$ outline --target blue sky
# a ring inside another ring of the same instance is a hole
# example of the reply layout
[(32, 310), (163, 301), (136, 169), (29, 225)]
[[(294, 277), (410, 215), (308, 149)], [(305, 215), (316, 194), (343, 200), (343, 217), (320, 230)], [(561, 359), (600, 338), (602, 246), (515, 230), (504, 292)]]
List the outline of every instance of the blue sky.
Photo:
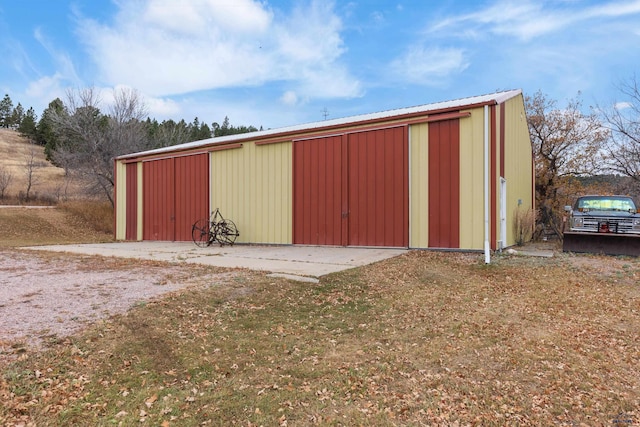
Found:
[(640, 0), (472, 1), (451, 1), (207, 0), (0, 0), (0, 91), (38, 114), (57, 96), (64, 100), (67, 88), (100, 88), (105, 108), (114, 87), (134, 88), (144, 97), (150, 117), (191, 121), (195, 117), (209, 124), (229, 116), (232, 124), (272, 128), (323, 120), (325, 110), (329, 119), (455, 99), (509, 89), (521, 89), (529, 96), (539, 90), (561, 103), (581, 92), (585, 106), (622, 101), (614, 86), (640, 73)]

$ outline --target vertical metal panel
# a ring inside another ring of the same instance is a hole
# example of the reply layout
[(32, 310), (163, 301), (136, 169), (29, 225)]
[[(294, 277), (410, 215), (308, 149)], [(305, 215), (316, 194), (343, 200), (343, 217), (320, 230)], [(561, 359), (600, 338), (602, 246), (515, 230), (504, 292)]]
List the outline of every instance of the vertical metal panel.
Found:
[(342, 236), (341, 245), (346, 247), (349, 243), (348, 239), (349, 235), (349, 171), (347, 166), (348, 162), (348, 135), (345, 134), (341, 136), (342, 144), (340, 153), (341, 165), (341, 170), (340, 174), (341, 178), (341, 184), (340, 188), (341, 196), (341, 234)]
[(459, 248), (460, 196), (460, 184), (459, 119), (429, 123), (429, 247), (438, 248)]
[(500, 177), (504, 177), (505, 171), (505, 122), (506, 108), (504, 104), (499, 105), (500, 111), (500, 126), (499, 124), (500, 132), (499, 138), (500, 142), (499, 144), (500, 162)]
[[(291, 143), (282, 143), (263, 146), (256, 146), (252, 144), (246, 144), (247, 151), (251, 155), (245, 155), (245, 165), (249, 169), (252, 181), (246, 185), (252, 188), (251, 197), (247, 202), (251, 209), (244, 213), (243, 222), (251, 223), (252, 234), (247, 236), (252, 238), (251, 242), (268, 243), (285, 243), (290, 244), (292, 240), (292, 199), (291, 192), (292, 158)], [(251, 215), (251, 211), (256, 212), (255, 216)]]
[(490, 112), (490, 176), (490, 224), (490, 247), (493, 251), (497, 249), (497, 230), (499, 226), (498, 207), (498, 192), (499, 194), (498, 174), (497, 129), (498, 131), (496, 105), (489, 106)]
[(137, 236), (136, 240), (143, 241), (143, 234), (144, 226), (143, 219), (144, 221), (143, 212), (144, 214), (143, 203), (144, 203), (143, 196), (144, 191), (143, 188), (143, 162), (137, 162), (137, 196), (138, 194), (137, 203)]
[(143, 163), (143, 236), (144, 240), (163, 240), (174, 241), (174, 223), (175, 219), (174, 204), (174, 159), (163, 159)]
[(342, 136), (328, 137), (295, 142), (293, 150), (293, 240), (294, 244), (343, 245), (342, 221), (342, 174), (343, 170), (342, 153), (343, 147)]
[(137, 193), (138, 185), (137, 163), (130, 163), (126, 165), (126, 231), (125, 236), (126, 240), (137, 240), (138, 232), (137, 228), (138, 222), (138, 203), (137, 205), (138, 195)]
[(427, 248), (429, 235), (428, 230), (428, 213), (429, 209), (428, 198), (428, 175), (429, 169), (428, 164), (429, 160), (428, 145), (428, 123), (413, 125), (409, 128), (410, 136), (409, 142), (410, 146), (410, 221), (410, 237), (409, 246), (413, 248)]
[(201, 218), (206, 218), (209, 213), (209, 157), (207, 153), (197, 155), (180, 157), (175, 158), (175, 233), (174, 240), (179, 241), (187, 241), (191, 240), (191, 228), (193, 223)]
[(524, 212), (534, 208), (533, 174), (534, 175), (532, 154), (529, 133), (526, 121), (523, 96), (519, 95), (506, 101), (500, 107), (504, 112), (504, 126), (501, 125), (501, 129), (504, 127), (504, 149), (504, 177), (508, 180), (507, 205), (507, 245), (516, 244), (513, 232), (513, 219), (515, 212), (519, 209)]
[(484, 246), (484, 190), (483, 186), (484, 176), (484, 150), (483, 145), (484, 113), (483, 108), (472, 109), (470, 118), (461, 119), (459, 124), (460, 132), (460, 195), (459, 199), (461, 216), (459, 225), (460, 233), (460, 249), (482, 250)]
[(388, 129), (349, 134), (348, 138), (349, 214), (349, 245), (358, 246), (379, 246), (402, 247), (408, 246), (408, 144), (405, 126)]
[(115, 164), (114, 203), (115, 201), (114, 218), (115, 225), (114, 230), (114, 236), (116, 240), (124, 240), (126, 237), (127, 206), (126, 202), (127, 196), (127, 173), (126, 164), (121, 161), (116, 161)]
[(210, 193), (212, 209), (220, 208), (224, 216), (234, 221), (241, 233), (237, 242), (284, 244), (292, 244), (292, 170), (291, 143), (287, 142), (258, 146), (251, 142), (245, 142), (241, 148), (211, 152), (211, 188)]

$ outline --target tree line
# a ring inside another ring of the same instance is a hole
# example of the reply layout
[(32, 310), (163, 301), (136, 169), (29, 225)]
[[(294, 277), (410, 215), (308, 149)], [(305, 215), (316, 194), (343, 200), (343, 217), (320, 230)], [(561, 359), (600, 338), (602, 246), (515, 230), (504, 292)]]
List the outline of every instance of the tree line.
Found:
[(160, 122), (148, 116), (146, 106), (137, 91), (125, 89), (113, 90), (113, 102), (103, 111), (100, 95), (94, 87), (68, 91), (65, 102), (58, 98), (51, 101), (38, 120), (32, 107), (25, 112), (20, 103), (14, 107), (8, 93), (0, 103), (0, 127), (14, 128), (34, 143), (43, 146), (46, 158), (55, 165), (64, 169), (68, 176), (72, 176), (84, 185), (87, 195), (106, 197), (113, 206), (113, 158), (121, 155), (175, 145), (197, 140), (258, 131), (254, 126), (232, 126), (227, 116), (221, 123), (213, 122), (210, 126), (196, 118), (188, 123), (183, 119), (179, 121), (167, 120)]

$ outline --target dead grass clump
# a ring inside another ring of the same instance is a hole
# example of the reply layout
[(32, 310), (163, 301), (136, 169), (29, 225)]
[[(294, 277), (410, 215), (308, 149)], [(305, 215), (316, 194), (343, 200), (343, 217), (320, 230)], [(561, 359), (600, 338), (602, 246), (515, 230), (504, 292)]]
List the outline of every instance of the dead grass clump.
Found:
[(532, 237), (536, 219), (534, 210), (530, 209), (523, 209), (519, 206), (514, 210), (513, 219), (513, 230), (515, 237), (516, 243), (519, 247), (531, 240)]
[(111, 204), (107, 202), (84, 200), (79, 200), (77, 201), (70, 201), (59, 204), (59, 208), (80, 218), (93, 226), (96, 231), (111, 234), (113, 233), (114, 214)]

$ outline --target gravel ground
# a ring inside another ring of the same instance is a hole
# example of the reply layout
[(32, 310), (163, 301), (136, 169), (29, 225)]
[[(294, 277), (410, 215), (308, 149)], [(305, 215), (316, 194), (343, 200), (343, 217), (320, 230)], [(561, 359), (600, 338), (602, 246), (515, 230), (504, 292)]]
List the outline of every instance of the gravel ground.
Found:
[(204, 286), (219, 285), (229, 281), (237, 272), (216, 273), (188, 266), (125, 261), (109, 258), (64, 256), (64, 255), (23, 251), (0, 251), (0, 358), (15, 354), (17, 349), (27, 347), (35, 349), (40, 348), (47, 340), (58, 339), (74, 334), (93, 322), (126, 311), (132, 307), (166, 293), (193, 286)]

